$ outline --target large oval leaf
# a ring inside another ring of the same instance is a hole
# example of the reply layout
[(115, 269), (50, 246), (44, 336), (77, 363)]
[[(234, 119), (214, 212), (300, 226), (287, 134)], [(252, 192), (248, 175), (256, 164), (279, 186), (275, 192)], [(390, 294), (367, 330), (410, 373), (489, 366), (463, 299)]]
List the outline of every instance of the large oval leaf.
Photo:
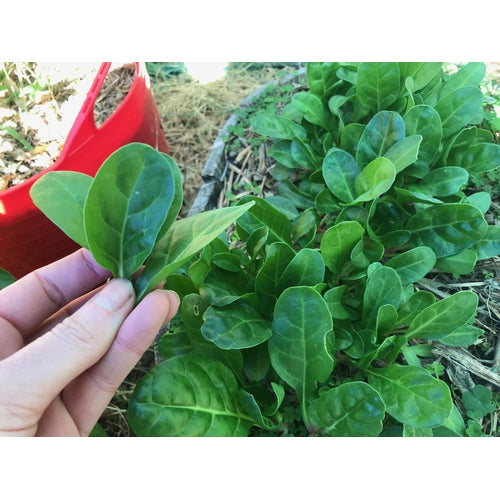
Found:
[(171, 436), (197, 437), (202, 436), (246, 436), (254, 421), (242, 408), (237, 382), (231, 370), (217, 360), (189, 354), (172, 358), (160, 364), (139, 381), (130, 400), (128, 415), (129, 423), (136, 434), (141, 437), (150, 436), (154, 437)]
[(420, 191), (427, 195), (438, 197), (444, 197), (456, 194), (467, 182), (469, 177), (467, 172), (464, 168), (451, 166), (447, 166), (431, 170), (428, 174), (426, 174), (414, 188), (416, 192)]
[(379, 435), (382, 430), (385, 413), (385, 406), (377, 392), (369, 385), (363, 382), (349, 382), (322, 392), (318, 398), (311, 401), (308, 409), (308, 413), (311, 424), (315, 427), (320, 435), (334, 437), (374, 437)]
[(394, 62), (366, 62), (359, 65), (357, 81), (357, 95), (361, 103), (372, 111), (377, 112), (386, 109), (398, 99), (400, 92), (400, 73), (398, 64)]
[(35, 182), (30, 190), (30, 195), (34, 203), (46, 216), (72, 239), (83, 247), (88, 248), (87, 238), (85, 234), (84, 223), (84, 209), (85, 201), (93, 179), (89, 176), (80, 172), (62, 171), (48, 172)]
[(166, 158), (152, 147), (144, 144), (133, 143), (123, 147), (116, 151), (106, 160), (98, 171), (90, 187), (85, 205), (84, 216), (85, 230), (89, 247), (96, 261), (104, 267), (112, 271), (115, 276), (129, 278), (140, 267), (151, 252), (160, 230), (165, 220), (171, 204), (175, 187), (171, 169)]
[(443, 137), (448, 137), (457, 132), (463, 127), (471, 123), (475, 122), (482, 109), (483, 95), (479, 88), (472, 86), (465, 86), (457, 89), (446, 95), (436, 104), (435, 109), (439, 114), (441, 118), (443, 131)]
[(320, 98), (313, 94), (308, 92), (299, 92), (294, 94), (292, 100), (292, 105), (298, 109), (303, 115), (306, 120), (311, 123), (327, 129), (329, 128), (327, 118), (323, 104)]
[(295, 389), (303, 408), (316, 387), (317, 382), (324, 382), (328, 377), (333, 369), (334, 363), (325, 346), (327, 334), (332, 331), (333, 324), (331, 315), (325, 301), (317, 291), (310, 287), (291, 287), (283, 292), (276, 303), (272, 325), (273, 334), (268, 342), (271, 364), (280, 377)]
[(452, 411), (452, 401), (449, 388), (444, 382), (435, 378), (425, 368), (403, 365), (393, 364), (383, 368), (372, 368), (369, 372), (369, 383), (377, 391), (385, 405), (387, 413), (403, 424), (427, 428), (442, 425)]
[(500, 145), (492, 143), (482, 143), (473, 145), (466, 150), (462, 157), (461, 166), (471, 173), (487, 172), (495, 169), (500, 166)]
[(443, 205), (435, 205), (419, 211), (409, 219), (407, 229), (424, 245), (432, 248), (438, 258), (449, 256), (457, 253), (473, 245), (482, 239), (486, 232), (488, 226), (480, 210), (471, 205), (451, 203)]

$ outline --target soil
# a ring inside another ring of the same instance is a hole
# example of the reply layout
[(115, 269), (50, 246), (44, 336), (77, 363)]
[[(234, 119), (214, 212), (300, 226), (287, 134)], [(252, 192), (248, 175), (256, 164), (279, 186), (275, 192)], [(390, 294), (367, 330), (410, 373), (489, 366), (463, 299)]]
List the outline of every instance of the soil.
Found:
[[(4, 63), (5, 67), (13, 68), (8, 73), (15, 90), (19, 89), (15, 98), (6, 90), (0, 90), (0, 192), (19, 183), (54, 164), (59, 156), (67, 136), (97, 72), (98, 64), (86, 69), (84, 73), (76, 77), (60, 75), (47, 79), (46, 75), (51, 69), (39, 63)], [(135, 69), (133, 64), (125, 64), (111, 69), (107, 76), (94, 106), (94, 118), (97, 128), (104, 123), (126, 96), (134, 79)]]

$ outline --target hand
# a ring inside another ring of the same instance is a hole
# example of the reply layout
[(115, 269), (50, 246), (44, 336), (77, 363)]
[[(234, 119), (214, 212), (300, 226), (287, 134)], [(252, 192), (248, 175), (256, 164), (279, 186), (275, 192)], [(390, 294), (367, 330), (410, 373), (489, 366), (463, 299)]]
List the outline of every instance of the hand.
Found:
[(131, 282), (121, 279), (115, 279), (97, 289), (111, 274), (99, 266), (88, 251), (82, 249), (58, 261), (33, 272), (0, 291), (0, 435), (23, 436), (87, 436), (121, 383), (153, 341), (160, 328), (176, 314), (180, 301), (175, 293), (159, 289), (152, 291), (134, 309), (135, 297)]

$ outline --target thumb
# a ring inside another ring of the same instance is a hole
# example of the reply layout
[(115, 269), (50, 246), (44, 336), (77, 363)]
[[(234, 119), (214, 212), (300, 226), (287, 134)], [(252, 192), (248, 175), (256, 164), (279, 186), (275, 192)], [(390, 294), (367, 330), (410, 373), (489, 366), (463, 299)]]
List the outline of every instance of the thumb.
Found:
[(135, 297), (132, 285), (129, 280), (117, 279), (112, 281), (71, 316), (67, 318), (45, 334), (14, 354), (0, 362), (0, 431), (8, 426), (9, 416), (12, 421), (12, 415), (16, 415), (16, 425), (34, 425), (54, 398), (74, 379), (94, 364), (106, 353), (121, 325), (134, 306)]

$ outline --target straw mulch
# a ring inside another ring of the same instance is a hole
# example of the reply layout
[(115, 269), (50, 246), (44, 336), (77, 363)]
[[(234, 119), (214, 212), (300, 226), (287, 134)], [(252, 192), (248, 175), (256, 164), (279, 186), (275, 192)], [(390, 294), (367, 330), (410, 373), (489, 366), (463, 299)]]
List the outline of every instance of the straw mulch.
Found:
[(264, 65), (260, 68), (251, 70), (242, 65), (230, 67), (223, 78), (203, 85), (185, 73), (163, 77), (152, 78), (152, 88), (158, 108), (172, 158), (176, 161), (183, 175), (184, 191), (184, 205), (180, 215), (186, 215), (196, 196), (200, 187), (203, 183), (201, 172), (213, 143), (223, 125), (245, 97), (275, 77), (281, 69), (277, 67)]

